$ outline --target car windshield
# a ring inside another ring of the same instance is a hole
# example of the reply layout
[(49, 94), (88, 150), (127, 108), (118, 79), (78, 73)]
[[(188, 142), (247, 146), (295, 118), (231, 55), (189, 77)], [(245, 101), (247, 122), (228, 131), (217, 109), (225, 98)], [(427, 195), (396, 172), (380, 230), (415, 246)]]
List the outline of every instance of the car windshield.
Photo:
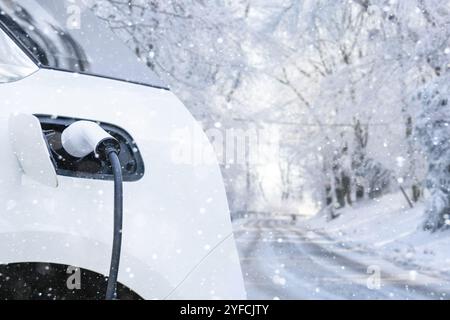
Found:
[(15, 38), (25, 51), (33, 57), (40, 67), (100, 76), (153, 86), (160, 88), (166, 88), (159, 78), (127, 48), (125, 44), (114, 35), (105, 22), (95, 16), (82, 1), (40, 0), (2, 0), (0, 6), (0, 21), (3, 27)]

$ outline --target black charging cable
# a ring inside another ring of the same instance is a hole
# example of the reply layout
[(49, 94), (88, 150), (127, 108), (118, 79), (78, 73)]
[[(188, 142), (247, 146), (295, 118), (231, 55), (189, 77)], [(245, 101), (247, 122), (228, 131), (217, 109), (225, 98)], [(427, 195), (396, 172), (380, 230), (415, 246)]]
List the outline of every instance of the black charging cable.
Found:
[(123, 186), (122, 169), (118, 154), (117, 148), (111, 144), (105, 143), (104, 151), (103, 151), (110, 163), (112, 168), (114, 179), (114, 227), (112, 252), (109, 275), (108, 279), (105, 300), (114, 300), (117, 296), (117, 283), (120, 261), (122, 241), (123, 208)]
[[(81, 120), (74, 122), (64, 129), (60, 137), (61, 141), (61, 145), (65, 152), (72, 157), (79, 159), (87, 156), (93, 152), (105, 163), (109, 162), (111, 166), (114, 179), (114, 214), (113, 241), (111, 258), (105, 298), (107, 300), (113, 300), (117, 298), (117, 284), (120, 261), (122, 242), (123, 208), (123, 185), (122, 168), (119, 157), (121, 147), (119, 141), (106, 131), (97, 123), (85, 120)], [(44, 132), (48, 139), (47, 142), (56, 135), (54, 132)], [(51, 147), (53, 143), (47, 143)]]

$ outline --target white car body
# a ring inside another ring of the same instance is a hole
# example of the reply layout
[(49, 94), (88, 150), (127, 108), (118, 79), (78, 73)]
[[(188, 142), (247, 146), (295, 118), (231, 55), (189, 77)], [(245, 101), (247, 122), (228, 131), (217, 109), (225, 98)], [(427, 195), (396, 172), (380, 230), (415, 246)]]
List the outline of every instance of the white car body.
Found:
[[(59, 176), (57, 188), (44, 185), (25, 176), (12, 149), (8, 128), (8, 118), (15, 113), (54, 115), (102, 121), (114, 124), (128, 131), (139, 146), (146, 170), (145, 175), (138, 181), (124, 183), (124, 218), (122, 254), (118, 281), (146, 299), (245, 299), (246, 295), (232, 228), (225, 190), (219, 166), (214, 159), (214, 151), (202, 129), (181, 102), (168, 90), (88, 75), (47, 69), (40, 70), (18, 81), (0, 84), (1, 105), (0, 126), (0, 143), (4, 148), (0, 154), (0, 203), (3, 207), (0, 211), (0, 264), (30, 262), (56, 263), (78, 267), (108, 275), (112, 242), (113, 218), (113, 183), (108, 181)], [(177, 156), (180, 144), (201, 152), (210, 161), (181, 161)], [(179, 131), (187, 129), (189, 133), (180, 142)]]

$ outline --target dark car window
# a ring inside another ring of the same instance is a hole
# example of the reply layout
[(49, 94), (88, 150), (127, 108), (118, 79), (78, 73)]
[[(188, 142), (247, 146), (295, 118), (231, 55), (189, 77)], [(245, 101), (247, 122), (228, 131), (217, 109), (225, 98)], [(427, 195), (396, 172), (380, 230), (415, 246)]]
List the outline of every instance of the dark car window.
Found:
[(42, 67), (94, 75), (123, 80), (162, 88), (166, 88), (159, 78), (134, 55), (125, 44), (116, 37), (106, 24), (94, 15), (81, 1), (45, 0), (3, 0), (0, 4), (0, 21), (7, 30), (36, 61)]

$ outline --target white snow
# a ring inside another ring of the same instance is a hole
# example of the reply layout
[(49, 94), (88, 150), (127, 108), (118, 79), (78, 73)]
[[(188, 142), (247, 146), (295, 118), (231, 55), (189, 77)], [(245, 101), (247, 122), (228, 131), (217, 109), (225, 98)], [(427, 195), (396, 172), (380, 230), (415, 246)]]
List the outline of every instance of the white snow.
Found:
[(255, 215), (234, 221), (235, 237), (241, 261), (247, 292), (250, 299), (325, 299), (445, 299), (450, 293), (450, 230), (433, 233), (423, 231), (421, 227), (424, 217), (424, 203), (419, 203), (411, 210), (403, 196), (400, 192), (395, 194), (387, 195), (377, 200), (365, 200), (350, 208), (338, 210), (340, 217), (328, 222), (325, 214), (319, 214), (313, 217), (305, 216), (292, 221), (292, 216), (275, 215), (264, 217)]
[(326, 222), (324, 216), (319, 215), (299, 222), (298, 225), (304, 227), (340, 242), (344, 246), (362, 252), (369, 252), (378, 255), (387, 260), (406, 267), (412, 268), (412, 275), (418, 270), (426, 273), (445, 277), (450, 269), (450, 231), (440, 231), (433, 233), (422, 230), (421, 225), (424, 219), (424, 203), (418, 202), (413, 209), (409, 208), (403, 195), (399, 193), (387, 195), (377, 200), (367, 200), (340, 211), (340, 216), (333, 220)]

